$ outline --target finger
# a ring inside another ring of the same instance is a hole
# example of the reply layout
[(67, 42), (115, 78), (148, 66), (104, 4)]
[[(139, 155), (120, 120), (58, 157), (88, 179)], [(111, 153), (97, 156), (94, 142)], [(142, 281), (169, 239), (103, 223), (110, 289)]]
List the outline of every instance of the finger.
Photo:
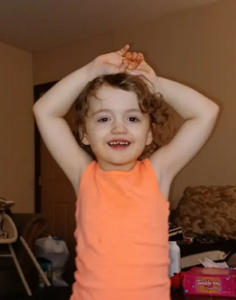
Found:
[(144, 57), (142, 53), (138, 53), (136, 60), (140, 62), (144, 60)]
[(132, 59), (132, 55), (131, 52), (127, 52), (127, 54), (126, 52), (124, 56), (127, 60), (131, 60)]
[(118, 54), (122, 56), (126, 53), (127, 53), (128, 49), (129, 51), (130, 46), (129, 45), (125, 45), (124, 47), (117, 51)]
[(125, 72), (128, 67), (128, 61), (127, 60), (123, 60), (122, 64), (120, 68), (120, 71), (121, 73)]
[(138, 55), (137, 52), (132, 52), (131, 56), (131, 60), (134, 61), (136, 60)]
[(123, 56), (128, 60), (133, 61), (137, 60), (137, 59), (139, 56), (140, 55), (136, 52), (128, 52)]
[(137, 63), (133, 62), (129, 62), (128, 69), (131, 70), (135, 69), (137, 67)]
[(139, 54), (138, 54), (136, 59), (135, 62), (137, 66), (135, 67), (138, 67), (143, 61), (144, 60), (143, 55)]

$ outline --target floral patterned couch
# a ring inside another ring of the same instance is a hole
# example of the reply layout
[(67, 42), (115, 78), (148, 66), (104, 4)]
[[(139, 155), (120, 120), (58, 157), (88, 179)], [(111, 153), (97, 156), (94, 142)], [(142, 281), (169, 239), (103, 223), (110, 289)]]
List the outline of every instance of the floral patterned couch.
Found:
[[(176, 209), (173, 214), (172, 219), (176, 226), (182, 227), (185, 236), (197, 238), (211, 237), (215, 238), (215, 242), (208, 243), (204, 242), (196, 243), (189, 245), (180, 242), (182, 264), (184, 268), (199, 264), (199, 259), (203, 260), (207, 257), (215, 261), (227, 261), (236, 251), (236, 186), (198, 186), (196, 187), (187, 187), (184, 191), (183, 195)], [(189, 261), (190, 257), (194, 258), (194, 262)]]

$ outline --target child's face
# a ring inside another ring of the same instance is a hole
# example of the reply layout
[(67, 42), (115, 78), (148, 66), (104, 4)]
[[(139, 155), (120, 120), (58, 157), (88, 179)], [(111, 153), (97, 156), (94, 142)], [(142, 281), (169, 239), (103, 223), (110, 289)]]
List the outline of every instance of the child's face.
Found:
[(89, 99), (89, 107), (88, 116), (86, 119), (86, 132), (83, 141), (84, 144), (90, 145), (101, 167), (105, 170), (117, 169), (126, 170), (130, 170), (135, 164), (137, 159), (142, 153), (146, 145), (149, 145), (152, 141), (152, 135), (150, 125), (150, 119), (148, 114), (143, 114), (140, 110), (137, 97), (135, 93), (114, 88), (108, 85), (103, 85), (96, 93), (97, 98), (92, 96)]

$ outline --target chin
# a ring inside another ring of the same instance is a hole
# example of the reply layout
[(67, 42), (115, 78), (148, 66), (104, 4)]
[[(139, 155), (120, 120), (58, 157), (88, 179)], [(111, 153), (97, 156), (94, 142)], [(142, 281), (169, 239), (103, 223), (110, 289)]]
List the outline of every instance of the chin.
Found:
[(139, 156), (132, 156), (128, 157), (130, 156), (125, 157), (121, 155), (117, 155), (117, 157), (106, 157), (106, 158), (104, 157), (103, 161), (107, 163), (115, 166), (116, 165), (118, 166), (127, 165), (137, 161)]
[(101, 164), (105, 164), (113, 166), (117, 166), (128, 165), (133, 163), (137, 161), (142, 153), (142, 149), (127, 149), (123, 151), (116, 151), (112, 150), (112, 152), (110, 151), (97, 151), (100, 153), (96, 153), (97, 161), (101, 162)]

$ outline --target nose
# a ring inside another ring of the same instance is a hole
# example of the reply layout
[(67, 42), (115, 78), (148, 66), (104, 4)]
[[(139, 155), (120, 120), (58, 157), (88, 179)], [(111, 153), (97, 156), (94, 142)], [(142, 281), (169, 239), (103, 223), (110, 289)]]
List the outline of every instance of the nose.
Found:
[(124, 122), (122, 121), (115, 121), (112, 127), (112, 131), (111, 129), (112, 134), (126, 134), (128, 132)]

